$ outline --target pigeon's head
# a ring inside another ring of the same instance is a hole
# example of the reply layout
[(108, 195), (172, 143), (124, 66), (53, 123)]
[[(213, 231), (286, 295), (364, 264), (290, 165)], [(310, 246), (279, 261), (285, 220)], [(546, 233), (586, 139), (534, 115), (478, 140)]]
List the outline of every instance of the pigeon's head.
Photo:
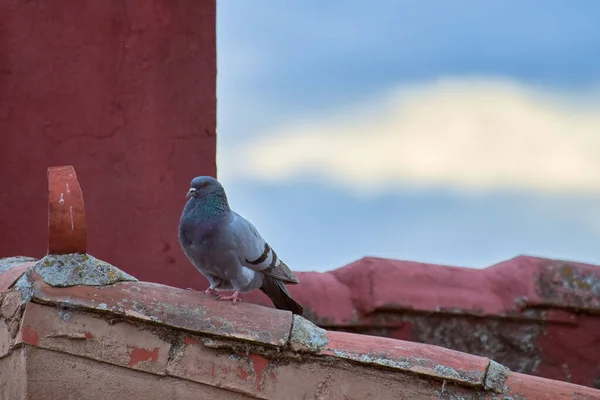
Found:
[(188, 198), (192, 197), (195, 198), (200, 198), (205, 197), (212, 194), (224, 195), (224, 190), (222, 186), (215, 178), (208, 176), (200, 176), (195, 178), (191, 182), (191, 186), (186, 196)]

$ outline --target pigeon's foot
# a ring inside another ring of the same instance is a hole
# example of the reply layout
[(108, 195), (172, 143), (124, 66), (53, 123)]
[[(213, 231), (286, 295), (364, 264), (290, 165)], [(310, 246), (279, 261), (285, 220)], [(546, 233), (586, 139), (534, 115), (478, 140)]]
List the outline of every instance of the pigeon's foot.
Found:
[(224, 301), (230, 300), (234, 304), (239, 301), (241, 301), (243, 300), (238, 297), (239, 296), (239, 292), (238, 291), (234, 291), (233, 295), (229, 296), (219, 296), (217, 300)]
[(210, 287), (203, 291), (204, 294), (215, 297), (219, 295), (218, 294), (216, 290), (212, 289)]

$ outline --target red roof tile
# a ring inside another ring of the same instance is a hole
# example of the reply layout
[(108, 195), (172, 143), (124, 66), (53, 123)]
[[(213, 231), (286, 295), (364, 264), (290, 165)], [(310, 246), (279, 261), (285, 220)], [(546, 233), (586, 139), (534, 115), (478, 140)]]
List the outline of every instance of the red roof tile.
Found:
[(179, 289), (148, 282), (120, 282), (110, 286), (77, 286), (65, 288), (53, 287), (47, 284), (36, 274), (32, 274), (33, 300), (38, 301), (99, 312), (109, 312), (113, 314), (167, 325), (200, 334), (206, 334), (251, 341), (267, 345), (282, 346), (288, 341), (292, 324), (292, 313), (276, 310), (265, 314), (262, 308), (258, 308), (246, 303), (220, 309), (219, 313), (214, 313), (215, 302), (214, 298), (194, 291)]

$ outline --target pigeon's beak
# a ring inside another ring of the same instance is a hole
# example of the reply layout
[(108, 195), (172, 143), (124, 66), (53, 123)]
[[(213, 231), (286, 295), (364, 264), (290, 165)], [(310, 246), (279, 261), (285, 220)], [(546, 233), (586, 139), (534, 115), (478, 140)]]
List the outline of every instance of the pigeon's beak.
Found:
[(194, 188), (190, 188), (188, 192), (187, 193), (186, 198), (189, 198), (190, 197), (195, 193), (196, 189)]

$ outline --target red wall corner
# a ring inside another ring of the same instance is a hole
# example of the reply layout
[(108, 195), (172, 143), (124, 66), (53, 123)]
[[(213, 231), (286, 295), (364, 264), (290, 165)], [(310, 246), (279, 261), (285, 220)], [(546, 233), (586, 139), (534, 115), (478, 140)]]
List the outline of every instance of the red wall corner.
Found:
[(178, 286), (202, 287), (204, 282), (185, 258), (177, 242), (177, 227), (189, 182), (195, 175), (216, 175), (216, 76), (215, 1), (182, 0), (175, 2), (161, 0), (135, 1), (64, 0), (57, 2), (20, 2), (0, 0), (0, 184), (0, 257), (18, 255), (43, 256), (47, 249), (47, 167), (66, 164), (75, 166), (83, 191), (88, 221), (88, 252), (142, 279)]

